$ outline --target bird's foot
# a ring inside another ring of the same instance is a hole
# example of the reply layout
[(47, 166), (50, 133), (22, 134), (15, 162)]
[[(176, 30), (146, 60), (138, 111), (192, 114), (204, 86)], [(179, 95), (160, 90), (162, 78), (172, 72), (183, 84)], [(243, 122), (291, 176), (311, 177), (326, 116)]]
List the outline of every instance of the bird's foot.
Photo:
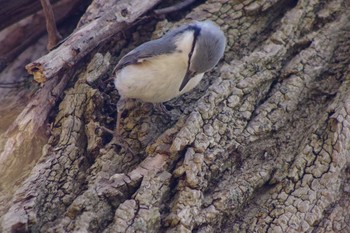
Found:
[(153, 105), (155, 109), (163, 114), (170, 116), (171, 116), (171, 112), (165, 107), (163, 103), (157, 103), (153, 104)]
[(124, 152), (131, 153), (132, 155), (136, 155), (136, 152), (130, 148), (130, 147), (125, 139), (119, 135), (119, 136), (115, 134), (114, 135), (115, 141), (112, 143), (119, 146), (123, 149), (126, 151)]
[(155, 109), (159, 112), (165, 115), (171, 119), (173, 119), (174, 115), (171, 111), (169, 111), (163, 103), (156, 103), (154, 104), (153, 104)]
[(119, 146), (127, 152), (131, 153), (132, 155), (136, 155), (135, 151), (131, 149), (126, 140), (122, 137), (117, 132), (107, 128), (103, 126), (100, 126), (102, 130), (109, 134), (113, 135), (114, 141), (112, 143)]
[(177, 111), (169, 111), (165, 106), (163, 103), (157, 103), (153, 104), (155, 109), (159, 112), (160, 112), (166, 116), (170, 118), (170, 120), (177, 120), (180, 116), (181, 115), (175, 112)]
[(103, 126), (99, 126), (103, 131), (109, 134), (113, 135), (116, 133), (114, 131)]

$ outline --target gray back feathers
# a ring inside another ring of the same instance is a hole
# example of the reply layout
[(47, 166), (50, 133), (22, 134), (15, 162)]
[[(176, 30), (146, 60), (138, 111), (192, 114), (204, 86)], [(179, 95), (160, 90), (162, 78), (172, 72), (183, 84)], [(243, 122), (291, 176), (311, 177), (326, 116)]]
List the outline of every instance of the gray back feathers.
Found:
[(128, 65), (138, 63), (140, 59), (150, 58), (151, 57), (158, 56), (158, 55), (170, 53), (176, 50), (176, 47), (174, 43), (170, 43), (167, 41), (163, 40), (163, 38), (158, 39), (150, 41), (143, 44), (131, 51), (122, 58), (120, 60), (114, 70), (118, 70)]
[(120, 60), (114, 70), (118, 70), (128, 65), (139, 63), (140, 60), (150, 58), (164, 54), (169, 54), (176, 51), (176, 45), (175, 43), (178, 37), (182, 35), (184, 31), (192, 30), (195, 36), (194, 43), (193, 54), (189, 63), (188, 71), (192, 73), (203, 73), (213, 68), (218, 62), (223, 55), (226, 43), (225, 36), (218, 26), (210, 21), (204, 21), (202, 22), (196, 22), (178, 27), (167, 33), (161, 38), (144, 43), (131, 51)]
[(140, 59), (150, 58), (164, 54), (168, 54), (172, 53), (176, 50), (176, 46), (175, 42), (177, 38), (189, 25), (184, 25), (170, 31), (160, 38), (155, 40), (149, 41), (137, 47), (121, 58), (114, 70), (118, 70), (128, 65), (138, 63)]

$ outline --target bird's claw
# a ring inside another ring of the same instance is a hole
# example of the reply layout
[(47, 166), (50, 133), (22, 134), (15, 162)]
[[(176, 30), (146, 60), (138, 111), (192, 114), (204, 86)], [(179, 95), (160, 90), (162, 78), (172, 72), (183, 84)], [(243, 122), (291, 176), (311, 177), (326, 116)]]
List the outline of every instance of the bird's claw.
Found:
[(124, 149), (127, 152), (132, 153), (130, 154), (136, 155), (136, 152), (132, 150), (128, 144), (127, 144), (126, 140), (122, 137), (115, 131), (109, 129), (103, 126), (100, 126), (101, 129), (107, 133), (112, 135), (114, 136), (114, 140), (113, 144), (117, 145)]

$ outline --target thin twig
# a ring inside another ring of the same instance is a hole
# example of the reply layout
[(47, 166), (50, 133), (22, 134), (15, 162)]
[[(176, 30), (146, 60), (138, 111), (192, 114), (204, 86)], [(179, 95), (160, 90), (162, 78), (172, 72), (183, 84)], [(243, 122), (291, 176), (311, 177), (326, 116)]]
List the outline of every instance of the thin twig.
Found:
[(157, 15), (167, 14), (173, 12), (178, 11), (188, 6), (196, 1), (197, 0), (185, 0), (175, 5), (168, 7), (160, 9), (153, 10), (155, 11), (153, 12)]
[(47, 49), (50, 50), (56, 45), (61, 38), (61, 36), (58, 31), (56, 25), (54, 14), (49, 0), (40, 0), (42, 5), (46, 21), (46, 26), (48, 34), (48, 42)]

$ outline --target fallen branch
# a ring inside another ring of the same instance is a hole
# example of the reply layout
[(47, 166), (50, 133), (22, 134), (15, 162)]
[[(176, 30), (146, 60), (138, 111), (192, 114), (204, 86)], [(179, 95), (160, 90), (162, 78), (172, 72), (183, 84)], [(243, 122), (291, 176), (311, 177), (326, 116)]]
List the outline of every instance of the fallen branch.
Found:
[(27, 71), (34, 76), (34, 78), (37, 82), (42, 83), (51, 78), (56, 76), (58, 72), (65, 68), (76, 64), (103, 41), (107, 40), (119, 32), (123, 31), (127, 26), (131, 24), (143, 14), (160, 2), (162, 0), (151, 0), (149, 1), (135, 0), (130, 2), (125, 2), (112, 5), (108, 12), (107, 12), (101, 17), (94, 20), (83, 26), (75, 32), (62, 44), (51, 52), (26, 66)]

